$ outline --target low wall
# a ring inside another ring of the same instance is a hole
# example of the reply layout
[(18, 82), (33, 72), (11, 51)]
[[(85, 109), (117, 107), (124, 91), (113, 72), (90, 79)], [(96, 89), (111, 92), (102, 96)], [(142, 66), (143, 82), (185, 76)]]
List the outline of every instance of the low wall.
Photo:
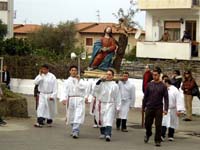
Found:
[(190, 60), (191, 58), (191, 45), (190, 43), (176, 42), (137, 42), (137, 47), (136, 56), (140, 58), (152, 58), (167, 59), (171, 59), (186, 60)]
[[(32, 95), (33, 95), (34, 88), (34, 84), (33, 80), (24, 79), (20, 79), (12, 78), (11, 81), (11, 90), (14, 92), (23, 94)], [(141, 108), (142, 104), (143, 93), (142, 90), (142, 80), (140, 79), (130, 79), (134, 84), (136, 88), (136, 98), (135, 107), (140, 108)], [(200, 102), (197, 97), (194, 97), (193, 102), (193, 113), (196, 114), (200, 115)], [(60, 93), (63, 86), (63, 84), (64, 80), (58, 79), (58, 98), (60, 97), (61, 93)]]

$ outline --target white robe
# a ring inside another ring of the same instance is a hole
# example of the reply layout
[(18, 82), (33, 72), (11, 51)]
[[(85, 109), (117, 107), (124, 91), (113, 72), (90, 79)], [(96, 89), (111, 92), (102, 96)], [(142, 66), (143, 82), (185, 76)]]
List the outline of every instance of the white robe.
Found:
[(95, 108), (96, 106), (96, 98), (93, 93), (94, 92), (94, 88), (96, 84), (97, 80), (95, 79), (92, 79), (88, 80), (87, 92), (87, 96), (86, 96), (88, 99), (89, 104), (90, 102), (90, 111), (89, 111), (91, 115), (94, 115), (96, 110)]
[[(46, 75), (42, 74), (37, 76), (34, 81), (35, 85), (38, 85), (38, 89), (40, 93), (39, 96), (39, 104), (37, 110), (37, 117), (41, 117), (49, 119), (51, 119), (56, 115), (57, 111), (57, 100), (56, 102), (57, 96), (57, 82), (56, 78), (52, 73), (48, 72)], [(53, 100), (50, 100), (50, 98), (53, 98)]]
[(101, 82), (100, 85), (95, 85), (94, 89), (94, 93), (93, 93), (96, 98), (96, 110), (95, 117), (99, 126), (105, 127), (106, 126), (112, 126), (114, 118), (115, 118), (116, 110), (119, 110), (121, 105), (121, 96), (120, 94), (118, 85), (113, 81), (104, 81), (106, 82)]
[(184, 100), (182, 96), (181, 98), (181, 93), (179, 91), (175, 86), (171, 85), (172, 86), (168, 87), (169, 103), (169, 105), (168, 114), (163, 116), (162, 125), (162, 126), (166, 126), (168, 128), (170, 127), (175, 129), (177, 128), (179, 123), (178, 121), (179, 121), (178, 117), (176, 113), (179, 111), (184, 111), (185, 109), (184, 104)]
[(87, 88), (86, 82), (81, 79), (80, 78), (79, 82), (77, 78), (69, 77), (66, 81), (65, 79), (64, 88), (61, 94), (61, 98), (60, 101), (67, 100), (66, 110), (67, 124), (71, 124), (76, 123), (81, 124), (84, 122), (85, 114), (85, 99)]
[(132, 84), (129, 80), (125, 81), (127, 82), (119, 81), (119, 83), (118, 83), (121, 96), (121, 106), (119, 114), (119, 118), (122, 119), (127, 119), (129, 110), (132, 107), (134, 107), (135, 99), (135, 87), (133, 83)]

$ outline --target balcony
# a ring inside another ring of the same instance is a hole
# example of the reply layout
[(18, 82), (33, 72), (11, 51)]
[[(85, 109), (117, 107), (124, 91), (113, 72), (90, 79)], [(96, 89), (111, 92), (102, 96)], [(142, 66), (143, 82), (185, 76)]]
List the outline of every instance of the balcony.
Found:
[(153, 58), (166, 59), (170, 59), (187, 60), (191, 60), (191, 43), (175, 42), (137, 42), (137, 49), (136, 56), (140, 58)]
[(160, 9), (189, 9), (193, 7), (193, 5), (198, 5), (200, 0), (138, 0), (138, 5), (139, 9), (143, 10)]

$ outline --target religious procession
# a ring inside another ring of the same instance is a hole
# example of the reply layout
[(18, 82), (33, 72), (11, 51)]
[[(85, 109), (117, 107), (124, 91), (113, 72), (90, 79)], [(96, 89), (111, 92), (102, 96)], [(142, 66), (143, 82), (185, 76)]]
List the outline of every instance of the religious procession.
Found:
[[(117, 50), (120, 50), (120, 45), (112, 36), (112, 27), (106, 27), (104, 31), (104, 36), (94, 44), (93, 53), (89, 67), (85, 74), (81, 74), (79, 68), (75, 65), (70, 66), (68, 69), (70, 75), (64, 82), (61, 90), (59, 100), (66, 108), (66, 116), (65, 123), (71, 127), (70, 135), (75, 139), (81, 138), (80, 130), (83, 123), (84, 125), (86, 105), (89, 105), (91, 115), (94, 121), (94, 127), (99, 129), (99, 139), (102, 139), (108, 142), (112, 141), (111, 138), (113, 136), (112, 131), (114, 127), (117, 131), (128, 132), (127, 126), (129, 110), (134, 109), (136, 98), (136, 88), (133, 81), (129, 80), (129, 71), (124, 71), (121, 73), (117, 73), (113, 63), (113, 58)], [(155, 67), (147, 64), (144, 69), (142, 89), (144, 96), (143, 96), (141, 112), (141, 126), (145, 128), (144, 139), (143, 138), (144, 143), (148, 143), (153, 131), (152, 132), (153, 125), (155, 128), (155, 133), (154, 138), (155, 146), (161, 146), (161, 142), (164, 142), (165, 140), (174, 141), (174, 134), (179, 125), (179, 117), (185, 115), (183, 121), (192, 121), (192, 102), (193, 96), (199, 96), (199, 91), (197, 95), (194, 95), (193, 90), (196, 86), (196, 82), (190, 70), (186, 70), (182, 77), (179, 70), (174, 70), (170, 76), (165, 74), (160, 67), (156, 66)], [(38, 128), (42, 128), (46, 126), (53, 127), (55, 116), (57, 113), (57, 99), (58, 89), (56, 76), (50, 72), (48, 64), (45, 64), (40, 67), (39, 73), (34, 80), (35, 88), (36, 106), (37, 118), (34, 127)], [(6, 122), (0, 118), (1, 126), (6, 125)], [(3, 81), (6, 82), (8, 75), (4, 77)]]

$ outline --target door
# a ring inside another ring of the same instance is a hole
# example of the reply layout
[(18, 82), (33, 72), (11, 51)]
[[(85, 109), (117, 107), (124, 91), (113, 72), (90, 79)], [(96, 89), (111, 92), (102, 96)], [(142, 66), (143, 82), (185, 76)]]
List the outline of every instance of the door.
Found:
[(199, 44), (196, 40), (196, 32), (197, 34), (196, 30), (197, 32), (196, 26), (197, 28), (197, 23), (198, 22), (194, 21), (190, 20), (192, 21), (186, 21), (186, 27), (185, 25), (186, 32), (187, 30), (190, 35), (192, 40), (192, 49), (191, 53), (192, 51), (192, 56), (197, 57), (198, 55), (198, 44)]

